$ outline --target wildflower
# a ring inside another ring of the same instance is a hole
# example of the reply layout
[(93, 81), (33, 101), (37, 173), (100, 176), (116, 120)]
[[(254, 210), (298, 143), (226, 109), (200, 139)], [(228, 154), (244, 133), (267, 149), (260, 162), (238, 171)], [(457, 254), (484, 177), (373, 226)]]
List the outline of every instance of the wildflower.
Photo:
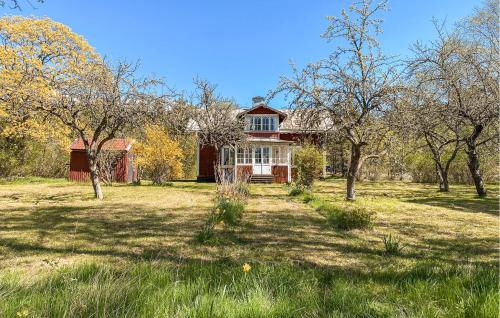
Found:
[(222, 219), (219, 223), (220, 226), (223, 227), (224, 227), (225, 223)]
[(251, 267), (248, 263), (245, 263), (243, 266), (243, 271), (246, 273), (250, 271)]
[(22, 309), (21, 311), (17, 312), (17, 316), (20, 317), (28, 317), (29, 313), (28, 309)]

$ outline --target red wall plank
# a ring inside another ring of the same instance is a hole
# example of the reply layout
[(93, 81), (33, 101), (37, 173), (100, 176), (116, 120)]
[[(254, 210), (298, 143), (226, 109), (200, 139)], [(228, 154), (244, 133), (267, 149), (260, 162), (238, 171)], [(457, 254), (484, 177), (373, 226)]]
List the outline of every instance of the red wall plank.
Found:
[(286, 166), (272, 166), (272, 173), (274, 177), (274, 182), (279, 183), (286, 183), (288, 180), (288, 167)]
[(214, 147), (209, 145), (199, 146), (199, 169), (198, 178), (211, 180), (214, 179), (214, 165), (216, 158), (216, 151)]

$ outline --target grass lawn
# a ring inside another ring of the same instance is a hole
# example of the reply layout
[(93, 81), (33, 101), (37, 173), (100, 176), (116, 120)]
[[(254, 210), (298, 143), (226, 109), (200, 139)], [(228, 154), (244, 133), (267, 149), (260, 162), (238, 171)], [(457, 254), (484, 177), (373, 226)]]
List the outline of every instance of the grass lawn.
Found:
[[(214, 184), (176, 181), (172, 187), (117, 185), (104, 188), (105, 200), (94, 201), (91, 186), (59, 180), (31, 179), (17, 182), (0, 182), (0, 317), (494, 317), (498, 317), (499, 198), (497, 185), (489, 185), (489, 198), (476, 198), (473, 186), (452, 185), (450, 194), (438, 193), (436, 186), (401, 182), (366, 182), (358, 184), (358, 200), (354, 203), (376, 213), (373, 226), (365, 230), (337, 231), (327, 224), (323, 215), (298, 198), (288, 197), (286, 187), (276, 184), (251, 186), (252, 195), (246, 208), (242, 224), (237, 226), (218, 225), (216, 239), (205, 246), (196, 242), (195, 237), (213, 203)], [(333, 179), (316, 183), (315, 194), (331, 204), (343, 204), (345, 180)], [(405, 245), (401, 256), (390, 256), (385, 253), (382, 237), (390, 233)], [(245, 274), (241, 268), (245, 262), (251, 265), (251, 270)]]

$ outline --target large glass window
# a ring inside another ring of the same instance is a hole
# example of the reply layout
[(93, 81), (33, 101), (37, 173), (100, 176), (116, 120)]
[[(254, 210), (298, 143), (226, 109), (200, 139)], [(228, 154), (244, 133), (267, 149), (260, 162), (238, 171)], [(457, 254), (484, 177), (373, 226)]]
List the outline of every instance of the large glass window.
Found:
[(261, 164), (262, 162), (262, 151), (261, 153), (262, 148), (260, 147), (256, 147), (255, 150), (255, 164)]
[(246, 130), (251, 131), (276, 131), (278, 127), (277, 119), (276, 116), (258, 115), (251, 115), (253, 116), (248, 116), (245, 120), (245, 126)]
[(224, 165), (234, 165), (234, 151), (233, 149), (228, 147), (224, 147), (223, 149), (222, 147), (221, 160), (221, 164)]
[(269, 124), (270, 118), (268, 117), (262, 117), (262, 129), (263, 131), (267, 131), (270, 130), (270, 126)]
[(259, 131), (262, 130), (261, 122), (261, 118), (260, 116), (256, 116), (252, 118), (254, 118), (254, 123), (253, 127), (255, 131)]
[(273, 164), (279, 164), (284, 165), (288, 164), (288, 146), (273, 146), (273, 154), (272, 158)]
[(269, 164), (270, 158), (270, 148), (268, 147), (263, 147), (262, 150), (262, 163), (265, 164)]
[(247, 148), (238, 148), (237, 155), (237, 163), (240, 164), (251, 164), (251, 151)]

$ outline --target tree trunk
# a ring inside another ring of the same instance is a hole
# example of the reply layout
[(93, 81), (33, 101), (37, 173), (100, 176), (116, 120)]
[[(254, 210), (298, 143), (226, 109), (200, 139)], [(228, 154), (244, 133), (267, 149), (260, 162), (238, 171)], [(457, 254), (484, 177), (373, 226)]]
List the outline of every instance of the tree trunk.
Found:
[(351, 155), (349, 168), (347, 174), (347, 187), (346, 200), (355, 200), (355, 184), (357, 173), (359, 168), (359, 164), (361, 155), (361, 146), (356, 144), (351, 143)]
[(468, 141), (467, 144), (468, 166), (476, 188), (477, 194), (481, 197), (485, 197), (487, 194), (486, 188), (485, 188), (482, 176), (480, 172), (479, 158), (475, 141)]
[(439, 164), (436, 164), (436, 169), (439, 179), (439, 191), (442, 192), (449, 192), (448, 173), (448, 171), (447, 170), (442, 168)]
[(97, 164), (96, 160), (89, 160), (89, 167), (91, 180), (95, 195), (96, 199), (103, 199), (103, 194), (98, 175), (97, 166)]

